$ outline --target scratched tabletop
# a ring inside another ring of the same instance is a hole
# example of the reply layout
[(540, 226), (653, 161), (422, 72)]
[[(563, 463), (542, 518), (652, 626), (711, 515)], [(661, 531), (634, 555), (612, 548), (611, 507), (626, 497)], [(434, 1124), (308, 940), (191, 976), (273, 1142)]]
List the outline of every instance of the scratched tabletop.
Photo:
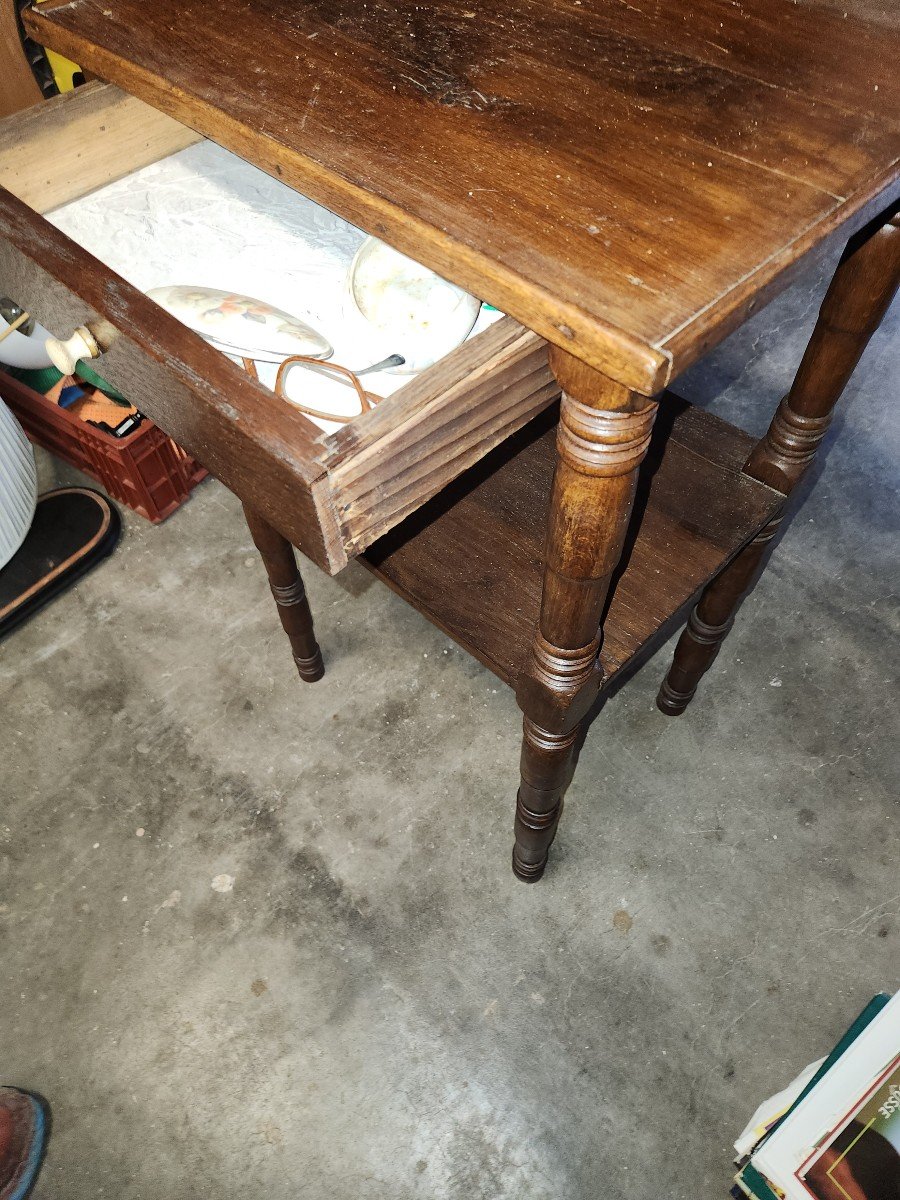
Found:
[(652, 392), (695, 359), (784, 283), (802, 257), (885, 211), (900, 196), (900, 35), (896, 0), (500, 0), (487, 5), (460, 0), (51, 0), (26, 16), (36, 38), (219, 142), (369, 232), (374, 232), (629, 386)]

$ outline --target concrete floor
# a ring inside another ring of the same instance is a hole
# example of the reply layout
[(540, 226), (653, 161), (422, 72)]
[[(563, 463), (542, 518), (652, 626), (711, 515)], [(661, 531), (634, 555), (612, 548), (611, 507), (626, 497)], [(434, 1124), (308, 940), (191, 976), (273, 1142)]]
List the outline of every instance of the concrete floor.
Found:
[[(811, 494), (688, 715), (666, 720), (652, 702), (671, 650), (664, 648), (602, 712), (586, 745), (547, 877), (535, 888), (515, 883), (508, 865), (520, 722), (512, 695), (360, 567), (331, 581), (310, 566), (306, 574), (329, 673), (312, 688), (298, 682), (236, 499), (212, 481), (159, 529), (129, 515), (115, 556), (0, 648), (4, 812), (0, 818), (0, 1076), (48, 1096), (55, 1116), (51, 1149), (35, 1196), (42, 1200), (270, 1197), (310, 1200), (592, 1200), (725, 1198), (730, 1178), (730, 1144), (756, 1105), (827, 1048), (876, 989), (897, 987), (900, 962), (898, 851), (897, 491), (900, 306), (895, 307), (851, 384)], [(817, 269), (690, 375), (683, 392), (761, 433), (799, 357), (825, 282)]]

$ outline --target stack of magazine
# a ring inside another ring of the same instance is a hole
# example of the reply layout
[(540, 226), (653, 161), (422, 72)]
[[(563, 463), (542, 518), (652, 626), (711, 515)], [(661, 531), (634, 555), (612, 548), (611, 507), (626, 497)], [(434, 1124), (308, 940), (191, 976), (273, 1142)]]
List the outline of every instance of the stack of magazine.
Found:
[(761, 1106), (735, 1146), (739, 1168), (733, 1196), (762, 1200), (900, 1200), (900, 992), (892, 998), (884, 994), (874, 997), (827, 1058), (810, 1066), (788, 1089)]

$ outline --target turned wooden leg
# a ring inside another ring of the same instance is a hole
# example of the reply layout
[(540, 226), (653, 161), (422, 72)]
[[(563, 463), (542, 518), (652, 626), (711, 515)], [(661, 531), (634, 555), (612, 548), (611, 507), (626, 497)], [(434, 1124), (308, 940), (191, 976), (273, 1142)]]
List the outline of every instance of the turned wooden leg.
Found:
[(657, 695), (657, 705), (665, 715), (678, 715), (683, 713), (694, 694), (702, 676), (712, 664), (725, 637), (732, 627), (737, 609), (762, 572), (770, 542), (778, 530), (780, 517), (765, 526), (756, 536), (720, 573), (707, 587), (691, 613), (686, 627), (677, 644), (672, 665)]
[(309, 683), (321, 679), (324, 673), (323, 659), (315, 637), (312, 617), (292, 545), (254, 510), (245, 504), (244, 513), (254, 542), (264, 563), (281, 622), (290, 642), (294, 660), (301, 678)]
[(563, 795), (572, 775), (579, 726), (598, 693), (603, 678), (597, 657), (601, 642), (600, 622), (612, 574), (619, 561), (635, 496), (638, 469), (647, 451), (657, 406), (654, 401), (616, 384), (562, 351), (551, 346), (550, 363), (563, 390), (557, 445), (558, 457), (548, 522), (542, 607), (529, 666), (519, 682), (517, 699), (525, 715), (520, 787), (517, 800), (513, 870), (520, 879), (533, 882), (543, 873), (560, 814)]
[[(863, 231), (849, 242), (823, 303), (818, 320), (790, 392), (782, 401), (765, 436), (754, 448), (743, 471), (788, 496), (808, 469), (831, 421), (833, 410), (874, 331), (878, 328), (900, 284), (900, 216), (895, 215), (888, 222)], [(677, 645), (673, 663), (656, 701), (663, 713), (676, 716), (684, 711), (733, 623), (736, 611), (760, 575), (781, 517), (769, 523), (705, 589)]]

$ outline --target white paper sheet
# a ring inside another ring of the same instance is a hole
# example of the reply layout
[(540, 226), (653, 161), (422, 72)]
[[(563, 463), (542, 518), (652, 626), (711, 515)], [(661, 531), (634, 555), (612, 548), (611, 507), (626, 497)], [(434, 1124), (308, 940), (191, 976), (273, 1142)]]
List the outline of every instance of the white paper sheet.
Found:
[[(305, 320), (321, 331), (336, 348), (333, 361), (358, 370), (397, 351), (348, 310), (347, 273), (365, 233), (215, 144), (204, 141), (50, 213), (47, 219), (142, 291), (170, 284), (190, 284), (226, 289), (261, 299)], [(317, 386), (333, 396), (333, 385), (322, 384), (296, 369), (289, 378), (288, 396), (303, 393), (304, 402), (317, 407)], [(385, 396), (403, 386), (410, 377), (380, 373), (365, 378), (366, 388)], [(472, 335), (498, 319), (498, 313), (482, 310)], [(276, 368), (260, 365), (260, 379), (272, 387)], [(317, 422), (329, 432), (336, 427), (332, 422)], [(356, 395), (348, 390), (349, 412)]]

